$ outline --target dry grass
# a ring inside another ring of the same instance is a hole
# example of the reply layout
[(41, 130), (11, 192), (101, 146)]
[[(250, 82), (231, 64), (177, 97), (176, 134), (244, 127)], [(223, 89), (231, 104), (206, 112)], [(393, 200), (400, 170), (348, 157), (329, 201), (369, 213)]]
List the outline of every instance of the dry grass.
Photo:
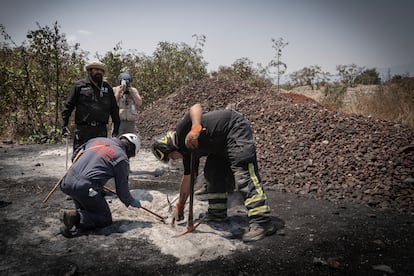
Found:
[(305, 95), (315, 100), (332, 109), (351, 114), (358, 114), (392, 122), (403, 124), (414, 128), (414, 78), (407, 77), (384, 85), (358, 85), (354, 87), (348, 87), (338, 83), (327, 84), (320, 89), (314, 90), (308, 86), (296, 87), (287, 92)]
[(380, 86), (368, 93), (360, 93), (356, 94), (348, 106), (346, 111), (367, 116), (371, 116), (376, 118), (403, 124), (414, 127), (414, 90), (408, 86), (404, 86), (393, 84)]

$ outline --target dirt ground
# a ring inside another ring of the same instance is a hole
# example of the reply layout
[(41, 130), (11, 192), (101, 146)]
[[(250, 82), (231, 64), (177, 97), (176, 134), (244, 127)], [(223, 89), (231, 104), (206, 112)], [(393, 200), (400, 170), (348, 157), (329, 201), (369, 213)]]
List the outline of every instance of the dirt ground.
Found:
[[(167, 165), (157, 162), (148, 149), (143, 148), (137, 156), (131, 160), (130, 188), (133, 194), (140, 197), (143, 206), (167, 218), (166, 225), (149, 212), (125, 207), (116, 197), (107, 197), (114, 219), (113, 225), (77, 238), (68, 239), (59, 234), (59, 209), (74, 206), (59, 189), (45, 204), (41, 202), (65, 172), (66, 162), (65, 145), (10, 145), (2, 144), (0, 150), (0, 275), (392, 275), (414, 275), (414, 218), (412, 214), (376, 209), (345, 201), (336, 203), (278, 191), (265, 185), (271, 208), (274, 222), (278, 227), (277, 233), (260, 241), (247, 244), (243, 243), (240, 238), (247, 224), (246, 214), (238, 193), (230, 194), (229, 208), (230, 222), (222, 224), (202, 224), (193, 232), (181, 237), (174, 237), (186, 229), (186, 221), (171, 227), (168, 200), (173, 201), (176, 196), (181, 175), (181, 165), (173, 163)], [(203, 196), (196, 196), (194, 203), (194, 218), (207, 210), (207, 202)], [(107, 185), (113, 189), (113, 182)]]

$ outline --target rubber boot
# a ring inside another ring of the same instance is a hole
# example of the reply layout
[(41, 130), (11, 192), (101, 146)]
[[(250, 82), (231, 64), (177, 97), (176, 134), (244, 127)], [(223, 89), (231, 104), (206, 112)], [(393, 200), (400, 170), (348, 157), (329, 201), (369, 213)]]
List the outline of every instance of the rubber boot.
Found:
[(68, 230), (69, 230), (74, 226), (78, 225), (80, 221), (80, 217), (79, 213), (75, 210), (62, 210), (62, 221)]

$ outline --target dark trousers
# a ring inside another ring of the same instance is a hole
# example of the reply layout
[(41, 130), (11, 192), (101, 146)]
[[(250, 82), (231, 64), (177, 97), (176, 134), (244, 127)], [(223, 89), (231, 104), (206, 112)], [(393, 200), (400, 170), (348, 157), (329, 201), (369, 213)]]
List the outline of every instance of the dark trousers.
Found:
[(208, 207), (208, 212), (217, 217), (227, 217), (227, 192), (232, 192), (234, 189), (234, 179), (233, 174), (231, 170), (229, 160), (221, 156), (211, 154), (207, 156), (206, 161), (204, 168), (204, 176), (207, 183), (208, 199), (209, 206)]
[(249, 123), (241, 114), (234, 113), (231, 124), (232, 127), (227, 137), (227, 147), (226, 151), (230, 166), (234, 176), (236, 189), (241, 192), (244, 199), (244, 203), (247, 209), (249, 219), (250, 223), (256, 223), (260, 224), (270, 222), (270, 209), (267, 203), (267, 196), (264, 191), (262, 186), (262, 182), (259, 171), (256, 153), (256, 146), (253, 137), (253, 133)]
[[(61, 185), (61, 190), (67, 195), (71, 196), (80, 215), (80, 223), (78, 227), (84, 229), (92, 229), (100, 227), (104, 227), (112, 224), (112, 217), (110, 208), (104, 197), (104, 195), (102, 187), (86, 177), (82, 176), (77, 172), (71, 169), (65, 177)], [(93, 191), (89, 191), (89, 189), (93, 189)]]
[(73, 147), (73, 152), (75, 152), (77, 148), (78, 148), (89, 140), (93, 138), (100, 137), (107, 137), (107, 126), (102, 124), (102, 125), (93, 126), (85, 125), (76, 125), (74, 140)]

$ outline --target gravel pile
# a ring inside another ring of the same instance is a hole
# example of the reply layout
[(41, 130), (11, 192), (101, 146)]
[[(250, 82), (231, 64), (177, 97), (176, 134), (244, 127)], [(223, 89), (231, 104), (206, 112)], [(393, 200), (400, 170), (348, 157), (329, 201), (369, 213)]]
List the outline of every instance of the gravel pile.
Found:
[(278, 93), (273, 90), (258, 89), (236, 79), (217, 79), (213, 78), (195, 82), (156, 102), (153, 107), (142, 112), (137, 126), (144, 145), (148, 146), (153, 136), (173, 128), (192, 104), (200, 102), (206, 111), (225, 108), (229, 105), (246, 116), (254, 130), (261, 173), (266, 188), (300, 194), (305, 194), (333, 201), (347, 200), (381, 208), (390, 208), (405, 212), (414, 213), (414, 129), (406, 126), (356, 115), (343, 114), (327, 109), (311, 99), (299, 95), (287, 93)]

